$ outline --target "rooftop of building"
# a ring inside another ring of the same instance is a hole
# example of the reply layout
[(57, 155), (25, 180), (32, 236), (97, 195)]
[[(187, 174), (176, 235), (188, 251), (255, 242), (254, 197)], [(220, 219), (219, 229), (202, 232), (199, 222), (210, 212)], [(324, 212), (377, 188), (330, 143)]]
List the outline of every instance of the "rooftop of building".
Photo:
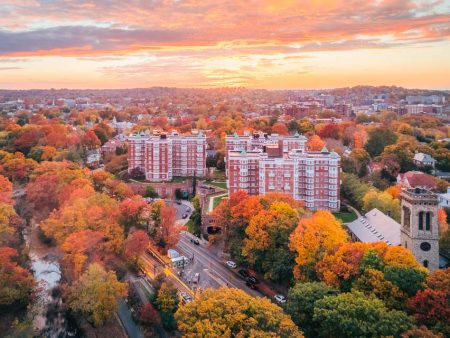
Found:
[(390, 245), (400, 245), (400, 231), (401, 227), (400, 224), (387, 215), (375, 208), (347, 225), (348, 229), (362, 242), (372, 243), (373, 242), (383, 241)]

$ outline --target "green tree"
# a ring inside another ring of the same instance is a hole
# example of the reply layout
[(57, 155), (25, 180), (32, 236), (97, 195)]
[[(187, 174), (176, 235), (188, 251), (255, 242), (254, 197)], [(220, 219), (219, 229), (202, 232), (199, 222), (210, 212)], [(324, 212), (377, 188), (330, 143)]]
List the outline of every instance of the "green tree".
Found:
[(352, 292), (350, 293), (343, 293), (336, 296), (328, 296), (322, 299), (318, 300), (315, 304), (313, 320), (318, 327), (318, 332), (320, 337), (373, 337), (390, 336), (399, 337), (401, 333), (413, 327), (413, 320), (403, 312), (395, 310), (388, 311), (382, 301), (374, 297), (369, 297), (363, 293), (359, 292)]
[(411, 296), (416, 295), (417, 291), (422, 290), (425, 286), (424, 284), (427, 276), (425, 272), (414, 268), (408, 267), (398, 267), (386, 266), (384, 274), (386, 280), (390, 281), (396, 285), (404, 292)]
[(110, 271), (106, 272), (102, 266), (97, 263), (93, 263), (88, 268), (86, 272), (73, 284), (69, 287), (67, 301), (68, 307), (75, 311), (82, 313), (97, 326), (100, 326), (117, 311), (117, 301), (121, 298), (126, 297), (127, 293), (127, 285), (118, 281), (114, 272)]
[(191, 303), (179, 308), (175, 316), (177, 320), (179, 329), (184, 337), (275, 337), (288, 338), (303, 337), (302, 333), (287, 315), (283, 313), (282, 309), (266, 298), (254, 298), (248, 295), (243, 291), (238, 289), (222, 288), (220, 289), (207, 289), (203, 292)]
[(364, 147), (371, 157), (375, 157), (381, 154), (386, 146), (393, 144), (395, 144), (397, 140), (397, 136), (394, 132), (387, 128), (381, 127), (376, 128), (369, 132), (369, 137)]
[(146, 188), (145, 192), (144, 197), (151, 198), (157, 198), (159, 196), (158, 194), (152, 185), (148, 185)]
[(322, 282), (308, 282), (306, 283), (298, 283), (289, 290), (287, 301), (284, 307), (287, 314), (289, 314), (293, 320), (304, 332), (306, 336), (310, 336), (312, 337), (317, 335), (316, 326), (313, 322), (314, 307), (316, 301), (325, 297), (326, 296), (335, 295), (339, 292), (335, 289)]

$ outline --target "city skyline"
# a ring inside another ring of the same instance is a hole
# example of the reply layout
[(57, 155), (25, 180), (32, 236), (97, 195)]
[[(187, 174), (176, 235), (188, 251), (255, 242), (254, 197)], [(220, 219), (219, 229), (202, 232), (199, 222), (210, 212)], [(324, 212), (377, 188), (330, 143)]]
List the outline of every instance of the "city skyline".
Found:
[(293, 1), (205, 1), (198, 5), (195, 1), (114, 2), (102, 1), (83, 2), (71, 1), (6, 0), (0, 3), (0, 89), (77, 88), (129, 88), (159, 86), (180, 87), (214, 87), (237, 86), (273, 89), (305, 89), (342, 87), (358, 85), (396, 85), (411, 88), (450, 89), (450, 40), (450, 1), (444, 1), (317, 1), (299, 2)]

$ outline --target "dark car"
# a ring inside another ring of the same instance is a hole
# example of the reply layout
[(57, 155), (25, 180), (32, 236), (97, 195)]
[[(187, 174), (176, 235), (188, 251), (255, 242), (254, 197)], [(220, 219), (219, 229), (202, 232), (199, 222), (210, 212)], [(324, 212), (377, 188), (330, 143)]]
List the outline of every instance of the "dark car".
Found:
[(196, 245), (200, 245), (200, 243), (198, 239), (190, 239), (191, 242)]
[(179, 201), (176, 201), (177, 206), (178, 205), (179, 205), (183, 204)]
[(185, 219), (189, 216), (187, 214), (183, 214), (182, 217), (184, 219)]
[(249, 276), (249, 272), (248, 274), (247, 270), (243, 269), (240, 269), (238, 272), (238, 274), (242, 276), (244, 278), (248, 278)]
[(258, 286), (254, 283), (252, 283), (248, 281), (246, 281), (246, 285), (252, 289), (257, 290), (258, 288)]
[(247, 277), (247, 282), (254, 284), (258, 284), (259, 282), (259, 281), (256, 277), (252, 276), (248, 276), (250, 277)]

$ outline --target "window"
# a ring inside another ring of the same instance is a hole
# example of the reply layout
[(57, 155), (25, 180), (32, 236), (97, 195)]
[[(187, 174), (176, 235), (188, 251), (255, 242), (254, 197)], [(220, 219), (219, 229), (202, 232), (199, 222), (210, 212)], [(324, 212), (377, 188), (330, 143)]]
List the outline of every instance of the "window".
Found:
[(426, 268), (428, 268), (428, 262), (429, 264), (428, 260), (424, 260), (423, 262), (423, 266)]
[(423, 216), (424, 212), (420, 211), (422, 212), (419, 212), (418, 217), (418, 228), (419, 230), (423, 230)]
[(426, 215), (426, 231), (430, 231), (431, 229), (431, 212), (427, 212)]

